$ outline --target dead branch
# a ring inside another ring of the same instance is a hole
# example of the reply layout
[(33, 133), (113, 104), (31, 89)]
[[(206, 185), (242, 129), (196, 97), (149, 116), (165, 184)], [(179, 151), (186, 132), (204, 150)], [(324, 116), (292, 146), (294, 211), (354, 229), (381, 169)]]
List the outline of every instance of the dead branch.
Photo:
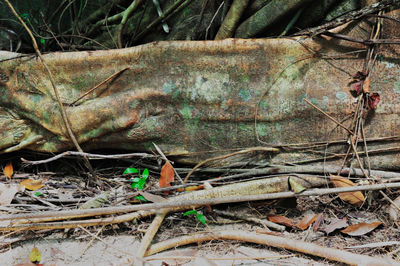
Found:
[[(350, 187), (307, 190), (301, 193), (287, 192), (268, 193), (258, 195), (236, 196), (223, 196), (219, 198), (205, 198), (208, 196), (214, 194), (216, 188), (204, 191), (198, 191), (177, 196), (170, 199), (164, 203), (157, 203), (116, 207), (112, 207), (84, 210), (78, 210), (51, 212), (44, 212), (28, 214), (4, 215), (0, 216), (0, 231), (13, 231), (22, 229), (29, 230), (71, 228), (75, 228), (79, 225), (84, 226), (89, 226), (127, 222), (154, 214), (158, 210), (162, 208), (168, 208), (169, 212), (178, 211), (204, 205), (217, 205), (217, 204), (264, 200), (297, 197), (316, 196), (346, 192), (380, 190), (394, 188), (400, 188), (400, 183), (388, 183), (386, 184), (378, 184)], [(94, 216), (127, 212), (138, 211), (139, 212), (125, 214), (120, 216), (98, 219), (52, 223), (42, 223), (40, 222), (62, 220), (74, 218)], [(197, 196), (201, 199), (192, 199)], [(214, 192), (209, 194), (203, 192)]]
[(26, 164), (35, 165), (47, 163), (60, 159), (67, 156), (80, 156), (85, 157), (85, 156), (90, 159), (123, 159), (136, 157), (150, 159), (148, 158), (155, 159), (157, 158), (157, 156), (151, 154), (143, 153), (138, 153), (118, 154), (106, 155), (89, 153), (83, 152), (67, 151), (47, 159), (43, 160), (32, 161), (21, 158), (21, 161)]
[(350, 21), (356, 20), (368, 15), (372, 14), (385, 9), (398, 6), (400, 2), (399, 0), (384, 0), (379, 2), (355, 11), (350, 12), (338, 18), (323, 25), (312, 28), (307, 29), (300, 31), (293, 35), (294, 36), (307, 35), (311, 36), (315, 36), (325, 32), (329, 30), (344, 24)]

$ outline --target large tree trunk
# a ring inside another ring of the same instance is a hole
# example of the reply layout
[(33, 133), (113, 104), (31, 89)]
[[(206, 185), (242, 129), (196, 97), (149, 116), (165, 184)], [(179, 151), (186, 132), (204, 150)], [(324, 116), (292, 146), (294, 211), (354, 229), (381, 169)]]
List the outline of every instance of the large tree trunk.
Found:
[[(256, 131), (262, 141), (273, 144), (302, 143), (320, 141), (347, 140), (347, 132), (339, 128), (326, 117), (308, 105), (303, 99), (308, 98), (327, 113), (338, 120), (345, 118), (355, 109), (355, 99), (351, 96), (348, 85), (352, 75), (363, 68), (364, 54), (342, 54), (365, 46), (324, 39), (281, 38), (277, 39), (255, 39), (251, 40), (233, 39), (192, 42), (181, 41), (153, 43), (137, 47), (117, 50), (86, 52), (52, 53), (44, 56), (54, 76), (74, 132), (84, 149), (117, 148), (132, 150), (148, 150), (152, 148), (152, 142), (157, 143), (166, 154), (188, 162), (195, 162), (210, 155), (212, 151), (261, 145), (256, 136)], [(37, 57), (24, 57), (0, 62), (0, 128), (1, 132), (0, 149), (6, 152), (21, 148), (49, 152), (56, 152), (73, 148), (61, 118), (61, 114), (47, 75)], [(399, 118), (400, 69), (397, 46), (384, 46), (371, 74), (371, 90), (381, 94), (381, 101), (376, 110), (369, 110), (365, 129), (367, 138), (373, 138), (400, 135)], [(281, 162), (292, 162), (322, 156), (304, 151), (287, 151), (258, 158), (274, 163)], [(372, 166), (382, 168), (398, 168), (399, 154), (393, 152), (372, 155)], [(127, 69), (73, 105), (68, 105), (81, 95), (110, 76), (124, 69)], [(385, 147), (396, 147), (395, 142), (373, 142), (368, 145), (370, 150)], [(332, 152), (346, 153), (347, 144), (330, 147)], [(18, 55), (2, 51), (0, 59), (10, 58)], [(322, 58), (310, 51), (336, 56)], [(258, 104), (259, 110), (255, 127), (255, 111)]]

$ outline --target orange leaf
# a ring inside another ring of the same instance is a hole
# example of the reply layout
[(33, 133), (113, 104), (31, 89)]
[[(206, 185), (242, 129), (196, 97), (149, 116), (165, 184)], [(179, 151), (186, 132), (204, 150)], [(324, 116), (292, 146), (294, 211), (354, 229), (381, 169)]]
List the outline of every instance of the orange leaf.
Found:
[(11, 179), (14, 173), (13, 171), (13, 167), (11, 162), (10, 162), (4, 167), (3, 172), (7, 177)]
[[(363, 195), (360, 191), (356, 191), (352, 192), (346, 192), (338, 193), (339, 196), (342, 200), (354, 205), (361, 206), (365, 199)], [(330, 180), (334, 186), (335, 187), (352, 187), (356, 185), (350, 180), (346, 178), (338, 176), (336, 176), (330, 175)]]
[(369, 93), (370, 91), (370, 80), (369, 76), (367, 76), (364, 81), (362, 89), (363, 91), (363, 93)]
[(21, 180), (20, 185), (21, 185), (25, 187), (26, 189), (31, 190), (37, 190), (43, 187), (44, 186), (40, 180), (28, 179), (26, 179), (22, 181)]
[(379, 222), (367, 223), (361, 223), (353, 225), (351, 225), (340, 231), (343, 233), (353, 236), (360, 236), (365, 234), (368, 233), (376, 228), (383, 223), (381, 222), (377, 221)]
[(279, 224), (286, 225), (284, 226), (292, 227), (294, 226), (294, 222), (290, 219), (284, 216), (276, 215), (274, 216), (270, 216), (268, 217), (269, 221)]
[(190, 186), (183, 188), (177, 188), (176, 191), (179, 192), (188, 192), (204, 189), (204, 185), (193, 185), (195, 186)]
[(304, 230), (308, 228), (316, 219), (317, 218), (317, 214), (312, 213), (308, 213), (310, 214), (305, 215), (301, 221), (300, 222), (296, 224), (296, 227), (302, 230)]
[[(159, 182), (159, 186), (162, 188), (171, 186), (170, 185), (170, 183), (174, 181), (174, 174), (175, 176), (174, 170), (171, 164), (167, 161), (162, 168), (161, 171)], [(169, 193), (165, 193), (168, 191), (164, 192), (164, 195), (166, 195)]]

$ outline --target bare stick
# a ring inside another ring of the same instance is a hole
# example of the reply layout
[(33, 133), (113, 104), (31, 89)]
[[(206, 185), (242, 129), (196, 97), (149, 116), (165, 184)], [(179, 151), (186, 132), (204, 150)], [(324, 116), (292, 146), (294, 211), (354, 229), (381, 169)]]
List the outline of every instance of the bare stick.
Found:
[(304, 98), (305, 101), (311, 106), (323, 114), (339, 126), (346, 130), (349, 134), (354, 135), (354, 133), (345, 126), (331, 116), (315, 105), (311, 103), (308, 99)]
[[(75, 228), (79, 225), (84, 226), (92, 226), (97, 225), (119, 223), (129, 221), (154, 214), (156, 210), (163, 208), (169, 208), (170, 212), (206, 205), (215, 205), (220, 204), (275, 199), (312, 196), (316, 196), (346, 192), (361, 191), (368, 191), (395, 188), (400, 188), (400, 182), (392, 183), (358, 186), (337, 188), (311, 189), (297, 194), (293, 192), (281, 192), (256, 195), (242, 196), (232, 196), (220, 198), (212, 198), (197, 200), (191, 200), (173, 201), (162, 203), (156, 203), (115, 207), (109, 207), (105, 208), (77, 210), (44, 212), (27, 214), (3, 215), (0, 216), (0, 221), (11, 221), (13, 225), (0, 224), (0, 231), (13, 231), (21, 229), (30, 230), (48, 229)], [(130, 213), (114, 217), (79, 221), (73, 221), (54, 223), (39, 223), (45, 221), (51, 221), (83, 217), (120, 213), (132, 212), (133, 211), (138, 211), (140, 212)], [(17, 220), (24, 220), (19, 222), (28, 222), (32, 224), (16, 224)]]
[(277, 152), (280, 150), (276, 148), (266, 147), (253, 147), (251, 148), (250, 148), (242, 150), (228, 154), (210, 158), (199, 163), (188, 173), (183, 182), (185, 183), (189, 180), (188, 179), (194, 171), (203, 165), (208, 163), (212, 161), (220, 160), (228, 158), (236, 155), (243, 154), (256, 151), (275, 152)]
[(117, 154), (109, 155), (95, 154), (83, 152), (69, 151), (67, 151), (52, 157), (44, 160), (30, 161), (23, 158), (20, 158), (22, 162), (27, 164), (34, 165), (42, 164), (57, 160), (64, 157), (71, 155), (76, 156), (80, 156), (89, 158), (94, 159), (115, 159), (130, 158), (134, 157), (147, 158), (151, 158), (153, 159), (158, 157), (156, 156), (145, 153), (139, 153)]
[(153, 220), (153, 221), (147, 230), (145, 235), (142, 240), (139, 249), (135, 253), (136, 256), (140, 258), (144, 257), (146, 252), (163, 221), (165, 217), (168, 213), (168, 209), (165, 209), (160, 212), (156, 214), (156, 216)]
[(107, 82), (112, 79), (119, 75), (123, 72), (131, 68), (129, 67), (127, 67), (113, 74), (98, 84), (76, 99), (76, 100), (69, 104), (69, 106), (73, 106), (77, 102), (86, 96), (90, 93), (97, 89), (99, 87)]
[(293, 35), (295, 36), (304, 35), (315, 36), (325, 32), (331, 29), (339, 26), (351, 21), (359, 19), (363, 17), (387, 8), (397, 6), (400, 4), (400, 0), (383, 0), (379, 2), (355, 11), (350, 12), (338, 18), (323, 25), (308, 29), (303, 30)]

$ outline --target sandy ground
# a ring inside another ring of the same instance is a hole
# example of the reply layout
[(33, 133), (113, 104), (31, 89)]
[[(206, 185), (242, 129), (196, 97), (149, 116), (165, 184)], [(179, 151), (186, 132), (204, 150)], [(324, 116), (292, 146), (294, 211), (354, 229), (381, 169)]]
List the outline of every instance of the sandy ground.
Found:
[[(90, 244), (90, 239), (86, 240), (58, 238), (52, 236), (33, 241), (27, 241), (19, 245), (15, 245), (9, 250), (0, 254), (0, 265), (15, 265), (20, 264), (29, 265), (29, 254), (34, 245), (41, 251), (42, 257), (42, 263), (45, 265), (74, 265), (78, 266), (101, 265), (138, 265), (134, 255), (140, 243), (134, 236), (122, 235), (120, 236), (108, 236), (99, 240), (95, 240)], [(154, 266), (162, 265), (162, 261), (169, 265), (329, 265), (308, 259), (291, 255), (287, 252), (271, 251), (266, 248), (258, 248), (243, 246), (236, 242), (228, 242), (207, 243), (203, 246), (189, 246), (191, 247), (167, 251), (148, 257), (144, 265)], [(257, 259), (247, 259), (249, 258), (259, 258)]]

